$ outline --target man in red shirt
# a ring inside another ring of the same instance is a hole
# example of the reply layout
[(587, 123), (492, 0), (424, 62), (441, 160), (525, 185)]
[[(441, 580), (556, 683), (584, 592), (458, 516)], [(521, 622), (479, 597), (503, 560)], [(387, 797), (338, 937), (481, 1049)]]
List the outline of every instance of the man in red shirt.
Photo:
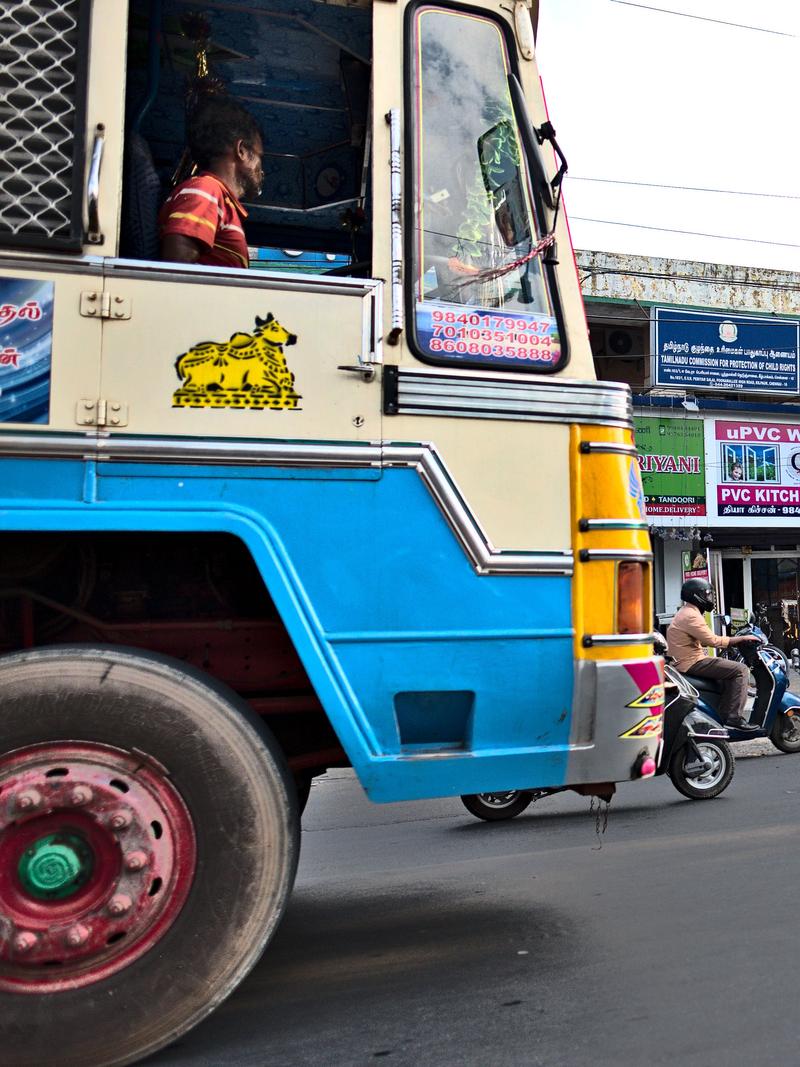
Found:
[(258, 198), (263, 182), (262, 156), (263, 140), (255, 118), (240, 105), (231, 99), (220, 99), (207, 102), (192, 119), (188, 133), (189, 147), (199, 172), (176, 187), (164, 203), (158, 218), (161, 256), (165, 260), (214, 266), (249, 267), (248, 249), (243, 226), (247, 213), (239, 200)]

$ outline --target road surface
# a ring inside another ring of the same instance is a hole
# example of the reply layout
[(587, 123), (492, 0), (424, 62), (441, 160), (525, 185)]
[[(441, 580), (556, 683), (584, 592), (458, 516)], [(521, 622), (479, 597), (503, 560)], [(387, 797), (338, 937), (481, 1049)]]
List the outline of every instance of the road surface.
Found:
[(739, 760), (731, 788), (717, 800), (700, 802), (682, 799), (666, 779), (622, 787), (611, 807), (607, 830), (599, 835), (587, 800), (568, 794), (541, 801), (511, 823), (489, 825), (476, 821), (454, 800), (378, 806), (370, 804), (349, 772), (334, 772), (314, 785), (304, 823), (301, 865), (289, 912), (263, 959), (239, 990), (200, 1027), (148, 1062), (159, 1067), (305, 1067), (311, 1065), (562, 1067), (723, 1063), (727, 1066), (800, 1063), (800, 950), (797, 931), (800, 861), (800, 756), (777, 755)]

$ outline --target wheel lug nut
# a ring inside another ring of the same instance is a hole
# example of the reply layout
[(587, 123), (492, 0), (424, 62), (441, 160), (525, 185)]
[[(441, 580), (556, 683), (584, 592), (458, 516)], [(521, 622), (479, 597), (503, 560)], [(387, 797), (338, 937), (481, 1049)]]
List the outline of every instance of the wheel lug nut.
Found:
[(143, 851), (134, 851), (127, 854), (125, 858), (125, 866), (129, 871), (136, 872), (144, 869), (148, 863), (148, 857)]
[(118, 916), (125, 914), (132, 907), (132, 900), (127, 894), (115, 894), (108, 903), (108, 910), (111, 915)]
[(14, 948), (17, 953), (25, 953), (29, 951), (36, 945), (38, 938), (33, 932), (27, 931), (22, 931), (15, 936), (13, 944)]
[(129, 813), (121, 810), (115, 812), (110, 816), (109, 823), (112, 829), (119, 831), (127, 829), (131, 823), (131, 817)]
[(40, 793), (36, 789), (30, 788), (22, 791), (16, 796), (15, 805), (18, 810), (23, 812), (35, 810), (41, 804), (42, 798)]
[(88, 928), (82, 924), (76, 924), (67, 931), (65, 938), (66, 945), (71, 948), (77, 948), (82, 946), (88, 939), (90, 932)]
[(79, 785), (72, 789), (69, 796), (70, 803), (75, 806), (83, 806), (91, 802), (93, 795), (90, 788), (83, 785)]

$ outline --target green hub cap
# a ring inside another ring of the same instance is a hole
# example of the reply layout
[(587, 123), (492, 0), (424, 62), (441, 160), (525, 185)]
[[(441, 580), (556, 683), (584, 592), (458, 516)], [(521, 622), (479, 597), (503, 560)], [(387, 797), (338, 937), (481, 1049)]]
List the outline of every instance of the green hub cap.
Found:
[(86, 883), (92, 872), (92, 853), (85, 840), (76, 834), (62, 833), (44, 836), (28, 847), (21, 857), (18, 867), (19, 878), (25, 890), (35, 898), (49, 900), (66, 898), (76, 892)]

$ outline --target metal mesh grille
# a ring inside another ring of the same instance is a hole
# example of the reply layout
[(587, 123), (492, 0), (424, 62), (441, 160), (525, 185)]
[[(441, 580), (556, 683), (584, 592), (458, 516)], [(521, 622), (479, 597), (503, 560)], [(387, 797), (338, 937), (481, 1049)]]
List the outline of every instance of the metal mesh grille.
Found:
[(67, 238), (73, 234), (73, 180), (76, 147), (75, 138), (80, 0), (16, 0), (12, 3), (0, 3), (0, 235), (24, 236), (41, 240)]

